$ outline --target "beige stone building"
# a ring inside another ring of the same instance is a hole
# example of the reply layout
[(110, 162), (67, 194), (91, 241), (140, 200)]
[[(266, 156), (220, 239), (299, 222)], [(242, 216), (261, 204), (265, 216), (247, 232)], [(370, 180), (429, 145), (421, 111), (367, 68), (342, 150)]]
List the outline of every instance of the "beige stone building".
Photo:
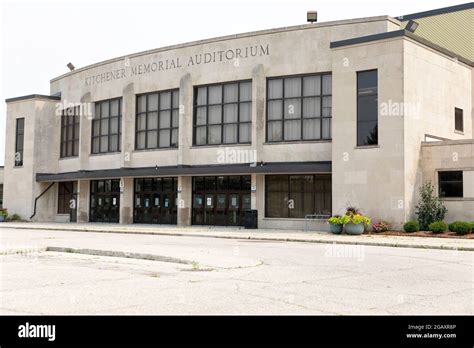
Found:
[[(51, 80), (50, 95), (33, 95), (7, 99), (6, 144), (3, 206), (24, 218), (36, 221), (60, 221), (170, 224), (187, 225), (243, 225), (246, 210), (258, 211), (258, 228), (279, 228), (302, 229), (310, 215), (315, 219), (310, 228), (326, 230), (325, 216), (343, 213), (348, 205), (356, 206), (375, 220), (386, 220), (398, 227), (407, 220), (414, 218), (419, 186), (430, 180), (446, 202), (449, 219), (474, 220), (474, 145), (473, 99), (474, 95), (472, 29), (474, 7), (471, 3), (400, 17), (382, 16), (303, 25), (220, 37), (150, 50), (112, 59), (74, 70)], [(443, 20), (462, 35), (446, 36), (438, 22)]]

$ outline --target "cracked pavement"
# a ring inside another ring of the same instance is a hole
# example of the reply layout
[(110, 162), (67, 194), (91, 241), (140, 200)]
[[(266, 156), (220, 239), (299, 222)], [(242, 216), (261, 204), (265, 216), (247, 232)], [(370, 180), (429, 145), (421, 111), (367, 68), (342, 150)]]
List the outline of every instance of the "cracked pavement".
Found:
[[(1, 249), (7, 251), (0, 255), (0, 314), (277, 314), (320, 314), (325, 315), (360, 314), (474, 314), (474, 252), (352, 245), (321, 244), (292, 242), (258, 241), (197, 237), (56, 231), (2, 229), (0, 233)], [(116, 257), (45, 251), (46, 246), (97, 249), (158, 255), (191, 261), (187, 264)], [(14, 250), (26, 252), (17, 255)]]

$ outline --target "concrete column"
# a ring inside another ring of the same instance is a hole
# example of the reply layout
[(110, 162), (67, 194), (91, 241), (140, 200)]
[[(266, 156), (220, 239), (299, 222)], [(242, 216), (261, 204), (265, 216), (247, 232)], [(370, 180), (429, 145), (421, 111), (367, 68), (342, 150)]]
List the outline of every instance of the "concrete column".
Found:
[(186, 164), (189, 163), (189, 158), (190, 148), (192, 147), (193, 131), (193, 88), (191, 75), (189, 73), (180, 78), (179, 95), (179, 131), (178, 165)]
[(78, 191), (77, 196), (77, 223), (84, 223), (89, 222), (90, 196), (90, 180), (78, 180), (78, 184), (77, 187)]
[(263, 145), (265, 141), (265, 102), (266, 98), (265, 96), (266, 80), (263, 65), (261, 64), (255, 66), (252, 72), (252, 144), (252, 149), (254, 152), (253, 156), (255, 161), (260, 161), (263, 154)]
[(177, 222), (178, 226), (191, 226), (192, 216), (192, 177), (188, 176), (178, 176), (178, 201), (177, 218)]
[(123, 89), (122, 106), (122, 137), (121, 142), (122, 156), (118, 167), (130, 167), (132, 163), (132, 159), (135, 142), (135, 114), (136, 104), (135, 97), (134, 84), (130, 83)]
[(257, 174), (251, 174), (251, 209), (253, 210), (258, 209), (258, 192), (253, 188), (257, 188)]
[[(253, 195), (255, 194), (252, 194), (252, 209), (256, 209), (258, 210), (258, 225), (262, 227), (261, 221), (264, 219), (265, 215), (265, 176), (262, 174), (257, 174), (256, 177), (256, 181), (257, 191), (255, 195), (256, 207), (256, 208), (253, 207)], [(253, 184), (253, 175), (252, 177), (252, 186)]]
[(121, 182), (120, 205), (120, 213), (119, 224), (133, 224), (133, 194), (134, 190), (133, 185), (133, 178), (121, 178)]
[(95, 109), (94, 105), (91, 101), (91, 93), (89, 92), (82, 96), (80, 101), (82, 105), (82, 112), (80, 122), (79, 154), (80, 169), (87, 170), (89, 165), (89, 157), (91, 153), (91, 129), (92, 121), (95, 116)]

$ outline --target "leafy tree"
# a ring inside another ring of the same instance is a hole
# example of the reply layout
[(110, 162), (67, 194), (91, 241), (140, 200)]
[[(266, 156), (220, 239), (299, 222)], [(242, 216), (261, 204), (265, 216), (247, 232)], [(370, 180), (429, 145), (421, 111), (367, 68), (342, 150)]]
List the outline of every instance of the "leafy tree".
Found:
[(417, 219), (419, 223), (422, 230), (427, 230), (429, 225), (434, 222), (443, 220), (447, 211), (447, 209), (442, 201), (438, 196), (434, 194), (434, 186), (429, 182), (422, 185), (420, 189), (420, 201), (416, 208), (416, 214), (418, 217)]

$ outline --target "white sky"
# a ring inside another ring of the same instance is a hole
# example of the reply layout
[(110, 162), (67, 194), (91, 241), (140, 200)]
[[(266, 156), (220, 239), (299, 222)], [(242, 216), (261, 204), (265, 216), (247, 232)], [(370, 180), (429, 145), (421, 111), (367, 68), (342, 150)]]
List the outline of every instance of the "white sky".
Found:
[(219, 36), (306, 23), (306, 10), (318, 10), (318, 22), (382, 15), (395, 16), (460, 4), (468, 1), (433, 0), (416, 2), (412, 0), (382, 1), (328, 0), (315, 1), (299, 0), (294, 1), (269, 0), (193, 1), (173, 0), (137, 1), (87, 0), (78, 2), (68, 1), (16, 1), (0, 0), (1, 35), (0, 48), (1, 83), (0, 90), (0, 166), (4, 164), (5, 120), (6, 107), (4, 99), (31, 94), (49, 94), (49, 80), (68, 71), (66, 64), (71, 61), (77, 68), (107, 59), (153, 48)]

